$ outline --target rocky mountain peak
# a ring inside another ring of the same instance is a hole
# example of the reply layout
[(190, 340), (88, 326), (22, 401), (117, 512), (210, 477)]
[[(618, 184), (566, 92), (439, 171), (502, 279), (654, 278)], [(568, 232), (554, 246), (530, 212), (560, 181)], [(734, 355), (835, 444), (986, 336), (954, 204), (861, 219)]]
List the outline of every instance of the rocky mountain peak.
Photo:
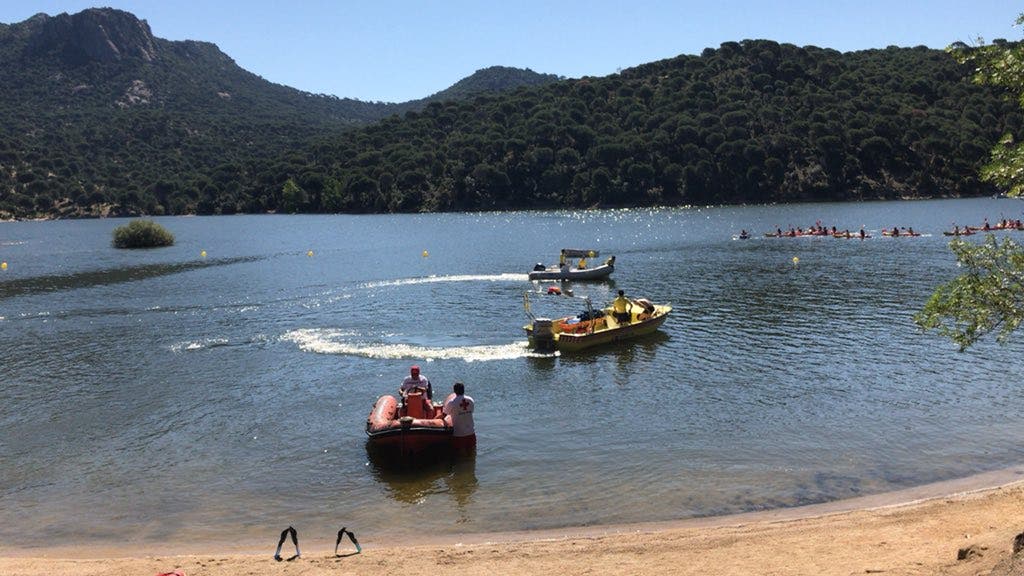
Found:
[(109, 8), (93, 8), (71, 15), (64, 13), (51, 17), (38, 15), (23, 23), (32, 26), (32, 30), (26, 50), (30, 56), (55, 54), (72, 64), (84, 64), (90, 62), (112, 62), (136, 59), (150, 63), (158, 58), (157, 44), (146, 21), (140, 20), (131, 13)]

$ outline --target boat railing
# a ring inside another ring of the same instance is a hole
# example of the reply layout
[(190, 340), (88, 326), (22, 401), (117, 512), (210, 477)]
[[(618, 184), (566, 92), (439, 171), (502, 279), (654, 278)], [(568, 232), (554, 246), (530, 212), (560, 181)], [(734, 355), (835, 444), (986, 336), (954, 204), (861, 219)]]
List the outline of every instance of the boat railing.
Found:
[(587, 328), (587, 334), (593, 334), (595, 327), (597, 323), (597, 319), (594, 315), (592, 301), (588, 295), (585, 299), (587, 307), (587, 314), (589, 318), (589, 322)]
[(524, 308), (528, 317), (533, 321), (536, 321), (536, 316), (532, 313), (530, 299), (530, 291), (524, 291)]
[[(564, 294), (569, 298), (581, 299), (585, 301), (586, 305), (587, 326), (586, 333), (591, 334), (593, 333), (597, 324), (592, 299), (588, 296), (578, 296), (570, 294)], [(537, 316), (533, 313), (530, 298), (531, 291), (524, 291), (523, 296), (523, 303), (525, 312), (532, 322), (536, 322)]]

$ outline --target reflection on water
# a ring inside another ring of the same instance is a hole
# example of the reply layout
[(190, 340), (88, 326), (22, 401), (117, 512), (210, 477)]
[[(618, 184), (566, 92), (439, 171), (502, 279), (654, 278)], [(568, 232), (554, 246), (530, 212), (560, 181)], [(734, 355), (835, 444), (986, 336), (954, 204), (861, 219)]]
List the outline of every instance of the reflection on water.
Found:
[(258, 261), (259, 257), (235, 257), (233, 258), (214, 258), (185, 262), (171, 263), (145, 264), (112, 269), (81, 271), (72, 273), (20, 278), (0, 283), (0, 299), (39, 293), (87, 288), (143, 280), (211, 267)]
[[(389, 496), (397, 502), (414, 505), (425, 504), (431, 495), (445, 495), (450, 498), (459, 514), (458, 522), (463, 523), (468, 521), (467, 511), (471, 504), (478, 485), (476, 474), (476, 451), (466, 455), (454, 455), (447, 446), (428, 452), (422, 452), (409, 455), (407, 459), (400, 459), (367, 443), (367, 452), (374, 477), (387, 488)], [(434, 514), (438, 509), (435, 503), (431, 508)], [(442, 506), (441, 510), (450, 510), (452, 507)]]

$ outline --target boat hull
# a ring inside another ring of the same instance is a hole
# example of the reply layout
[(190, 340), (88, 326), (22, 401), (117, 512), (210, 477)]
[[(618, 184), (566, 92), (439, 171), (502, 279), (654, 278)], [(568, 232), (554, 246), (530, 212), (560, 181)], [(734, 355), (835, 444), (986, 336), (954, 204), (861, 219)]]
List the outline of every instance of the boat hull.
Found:
[[(409, 409), (400, 407), (397, 397), (387, 395), (379, 397), (366, 421), (366, 432), (369, 444), (378, 449), (404, 454), (421, 452), (451, 446), (452, 430), (443, 417), (439, 405), (421, 409), (418, 414), (410, 415)], [(408, 402), (423, 402), (418, 397)]]
[(530, 280), (572, 280), (578, 281), (589, 280), (598, 280), (606, 278), (614, 271), (614, 265), (607, 264), (603, 264), (592, 268), (577, 269), (579, 268), (571, 268), (564, 271), (559, 268), (548, 268), (544, 270), (537, 270), (529, 272), (528, 276)]
[(656, 305), (653, 313), (645, 317), (638, 317), (626, 324), (620, 324), (611, 318), (610, 314), (606, 316), (602, 327), (589, 331), (572, 332), (568, 331), (569, 324), (564, 323), (565, 319), (557, 320), (552, 324), (560, 327), (565, 326), (567, 329), (556, 329), (553, 338), (553, 344), (549, 344), (534, 338), (533, 325), (529, 325), (525, 327), (531, 346), (536, 347), (543, 345), (553, 345), (555, 350), (565, 353), (577, 352), (595, 347), (632, 339), (653, 333), (663, 324), (671, 310), (671, 306), (665, 305)]

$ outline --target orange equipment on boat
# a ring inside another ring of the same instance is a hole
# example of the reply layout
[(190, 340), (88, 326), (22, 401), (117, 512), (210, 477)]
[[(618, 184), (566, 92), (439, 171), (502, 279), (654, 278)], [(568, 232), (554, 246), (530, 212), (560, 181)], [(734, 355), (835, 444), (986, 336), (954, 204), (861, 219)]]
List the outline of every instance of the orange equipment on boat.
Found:
[(407, 393), (405, 405), (400, 405), (396, 397), (389, 395), (379, 397), (368, 416), (366, 424), (366, 432), (370, 443), (379, 447), (399, 449), (401, 453), (415, 452), (450, 444), (452, 429), (442, 413), (442, 407), (434, 404), (418, 391)]

